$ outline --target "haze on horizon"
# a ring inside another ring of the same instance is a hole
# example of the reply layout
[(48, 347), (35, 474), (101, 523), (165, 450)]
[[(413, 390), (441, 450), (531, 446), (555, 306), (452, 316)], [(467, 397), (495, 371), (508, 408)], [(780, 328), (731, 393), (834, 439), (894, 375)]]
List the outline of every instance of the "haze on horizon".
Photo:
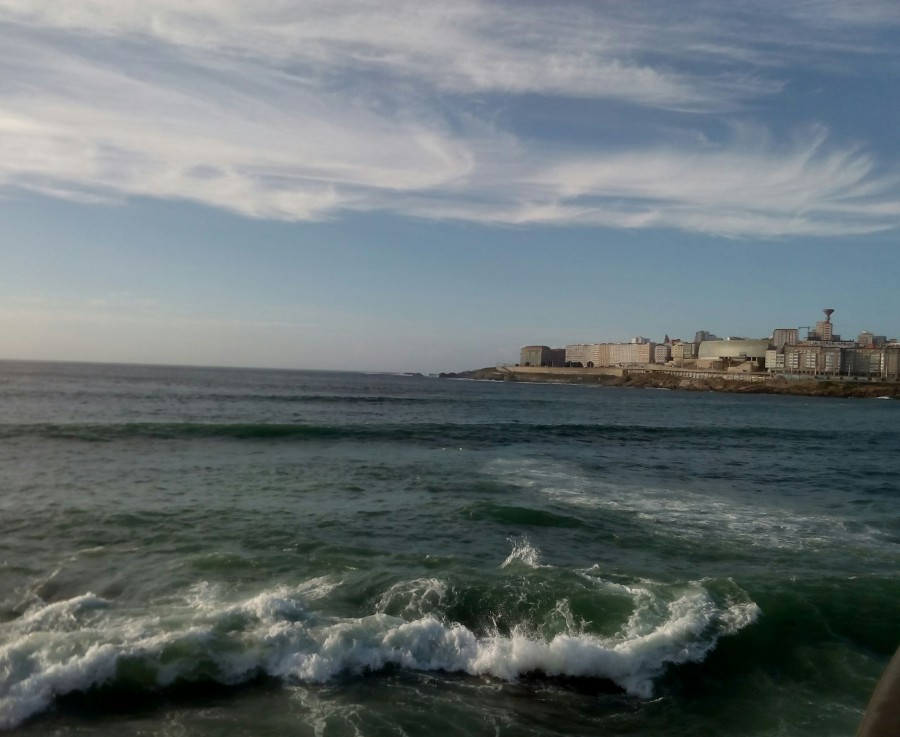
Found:
[(900, 338), (900, 156), (897, 94), (900, 71), (900, 15), (893, 0), (720, 3), (616, 2), (422, 2), (231, 0), (192, 3), (126, 0), (0, 0), (0, 358), (431, 372), (466, 369), (516, 359), (521, 345), (626, 340), (635, 335), (691, 338), (696, 330), (761, 338), (776, 328), (813, 324), (825, 306), (835, 308), (836, 332), (852, 337), (863, 330)]

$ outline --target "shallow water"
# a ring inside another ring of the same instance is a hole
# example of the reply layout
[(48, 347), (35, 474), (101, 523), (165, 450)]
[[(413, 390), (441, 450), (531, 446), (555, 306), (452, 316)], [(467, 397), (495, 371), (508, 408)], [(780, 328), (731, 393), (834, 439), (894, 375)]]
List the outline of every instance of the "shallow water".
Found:
[(563, 734), (852, 735), (881, 670), (900, 641), (900, 489), (897, 472), (900, 402), (704, 394), (588, 387), (483, 383), (385, 375), (5, 362), (0, 374), (0, 728), (24, 735)]

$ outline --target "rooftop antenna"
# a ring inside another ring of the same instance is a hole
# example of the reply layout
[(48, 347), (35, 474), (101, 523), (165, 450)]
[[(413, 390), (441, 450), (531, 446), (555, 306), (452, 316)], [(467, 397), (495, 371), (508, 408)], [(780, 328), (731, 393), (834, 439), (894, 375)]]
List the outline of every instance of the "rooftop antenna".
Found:
[(822, 309), (826, 316), (826, 322), (830, 322), (831, 316), (835, 310), (831, 308)]

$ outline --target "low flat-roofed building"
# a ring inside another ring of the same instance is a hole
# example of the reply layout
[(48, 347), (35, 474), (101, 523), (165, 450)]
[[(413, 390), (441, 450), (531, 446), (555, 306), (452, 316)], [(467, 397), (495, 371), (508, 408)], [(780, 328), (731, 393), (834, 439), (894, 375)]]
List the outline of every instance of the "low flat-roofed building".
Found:
[(770, 347), (770, 343), (768, 339), (749, 340), (745, 339), (727, 340), (703, 341), (700, 345), (698, 358), (702, 360), (737, 359), (747, 359), (765, 361), (766, 353)]

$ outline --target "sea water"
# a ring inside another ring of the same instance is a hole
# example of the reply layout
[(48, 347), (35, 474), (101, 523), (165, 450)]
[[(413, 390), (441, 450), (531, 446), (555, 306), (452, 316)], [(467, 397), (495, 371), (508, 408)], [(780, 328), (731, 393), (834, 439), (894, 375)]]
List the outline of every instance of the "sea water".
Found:
[(900, 638), (900, 402), (440, 380), (426, 377), (314, 372), (3, 362), (0, 376), (0, 730), (30, 735), (852, 735), (876, 682)]

